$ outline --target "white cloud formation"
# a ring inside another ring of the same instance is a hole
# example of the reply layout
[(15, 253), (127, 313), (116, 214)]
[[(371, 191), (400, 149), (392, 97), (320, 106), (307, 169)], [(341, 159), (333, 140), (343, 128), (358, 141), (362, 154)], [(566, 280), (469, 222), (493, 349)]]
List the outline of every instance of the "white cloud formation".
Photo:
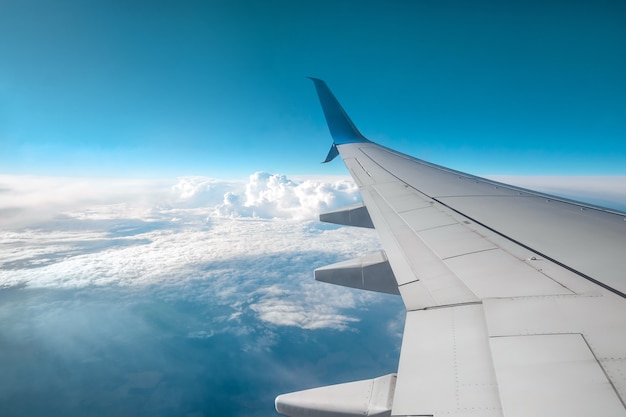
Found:
[[(96, 216), (101, 210), (123, 217), (137, 218), (143, 216), (144, 212), (160, 202), (167, 201), (172, 181), (162, 180), (83, 178), (74, 178), (0, 175), (0, 225), (3, 229), (30, 226), (39, 221), (48, 221), (66, 210), (71, 210), (77, 213), (82, 211), (85, 216), (90, 215), (90, 209), (95, 210), (91, 215)], [(110, 217), (107, 213), (104, 218)]]
[(330, 294), (325, 291), (319, 291), (319, 285), (312, 282), (306, 282), (294, 291), (273, 286), (261, 289), (256, 292), (263, 295), (259, 301), (250, 307), (257, 312), (262, 320), (278, 325), (295, 326), (307, 329), (330, 328), (341, 330), (347, 329), (349, 323), (359, 321), (354, 317), (337, 313), (343, 309), (354, 309), (358, 303), (370, 301), (372, 297), (366, 296), (357, 298), (353, 296), (352, 292), (340, 291)]
[(358, 187), (350, 180), (339, 180), (330, 182), (307, 180), (299, 182), (290, 179), (283, 175), (258, 172), (251, 175), (243, 193), (231, 192), (224, 194), (223, 204), (217, 208), (217, 213), (222, 215), (272, 218), (313, 219), (321, 212), (333, 208), (348, 205), (359, 201)]
[[(328, 228), (307, 221), (239, 219), (216, 219), (209, 222), (180, 226), (178, 221), (163, 223), (156, 229), (139, 230), (137, 235), (119, 237), (109, 232), (73, 230), (26, 230), (19, 232), (0, 232), (0, 239), (9, 250), (0, 255), (0, 283), (4, 286), (26, 285), (31, 287), (70, 288), (91, 286), (154, 287), (161, 288), (164, 298), (180, 299), (189, 298), (231, 306), (235, 313), (250, 308), (262, 320), (273, 324), (297, 326), (308, 329), (323, 328), (346, 329), (348, 324), (356, 320), (355, 309), (377, 298), (375, 294), (360, 292), (314, 282), (311, 271), (316, 267), (377, 249), (379, 244), (372, 231), (336, 227)], [(80, 224), (70, 220), (70, 225), (80, 228)]]
[[(352, 203), (358, 199), (358, 188), (344, 178), (318, 179), (314, 181), (296, 181), (279, 174), (255, 173), (247, 181), (227, 181), (201, 177), (183, 177), (173, 181), (73, 180), (42, 178), (28, 177), (1, 177), (2, 193), (11, 197), (0, 202), (0, 210), (10, 207), (20, 208), (9, 218), (11, 224), (0, 232), (0, 241), (5, 249), (0, 255), (0, 287), (21, 286), (55, 288), (111, 286), (132, 288), (152, 288), (166, 298), (178, 299), (193, 298), (204, 302), (228, 306), (230, 319), (221, 321), (222, 328), (240, 332), (246, 327), (237, 321), (243, 312), (251, 313), (270, 325), (302, 327), (308, 329), (328, 328), (344, 330), (359, 318), (356, 310), (384, 296), (313, 282), (312, 270), (317, 267), (378, 249), (378, 243), (374, 231), (325, 225), (312, 221), (320, 211)], [(210, 337), (215, 329), (193, 333), (190, 337)]]

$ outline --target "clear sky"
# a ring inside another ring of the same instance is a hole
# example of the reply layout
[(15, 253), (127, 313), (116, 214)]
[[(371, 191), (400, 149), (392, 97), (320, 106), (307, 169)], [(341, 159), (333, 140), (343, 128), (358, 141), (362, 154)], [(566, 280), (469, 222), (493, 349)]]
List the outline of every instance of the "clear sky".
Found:
[(431, 161), (476, 174), (626, 174), (626, 3), (622, 1), (478, 1), (191, 1), (171, 2), (159, 1), (5, 0), (0, 3), (0, 173), (78, 176), (137, 176), (206, 175), (223, 178), (242, 177), (259, 170), (292, 174), (346, 174), (341, 162), (320, 166), (331, 142), (309, 75), (326, 80), (366, 138)]

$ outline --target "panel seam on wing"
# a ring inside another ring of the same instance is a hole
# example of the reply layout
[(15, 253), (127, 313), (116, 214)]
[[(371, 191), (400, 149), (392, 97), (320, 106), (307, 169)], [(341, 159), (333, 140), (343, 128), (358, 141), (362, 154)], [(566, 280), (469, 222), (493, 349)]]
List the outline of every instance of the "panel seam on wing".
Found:
[(477, 305), (483, 304), (483, 302), (481, 301), (468, 301), (468, 302), (445, 304), (444, 304), (432, 306), (407, 310), (407, 312), (422, 311), (426, 311), (439, 309), (446, 308), (453, 308), (462, 306)]
[[(488, 226), (472, 217), (459, 211), (436, 198), (428, 195), (408, 184), (384, 167), (378, 163), (365, 151), (365, 147), (359, 149), (375, 164), (383, 170), (416, 192), (427, 197), (429, 200), (433, 200), (442, 206), (473, 222), (519, 246), (533, 252), (573, 273), (606, 289), (626, 299), (626, 294), (617, 289), (610, 286), (549, 256), (545, 255), (544, 253), (524, 244), (501, 232)], [(478, 178), (468, 177), (462, 173), (452, 170), (448, 170), (435, 165), (434, 168), (444, 171), (476, 181), (483, 180), (484, 183), (491, 184), (491, 182)], [(535, 193), (514, 187), (508, 187), (502, 183), (502, 187), (518, 192), (525, 191), (532, 195), (543, 196), (539, 193)], [(412, 159), (407, 158), (394, 152), (392, 154), (410, 161), (413, 160), (417, 162), (429, 166), (433, 165), (427, 164), (420, 160)], [(562, 283), (545, 274), (541, 274), (568, 290), (574, 292)], [(573, 203), (568, 201), (555, 198), (551, 196), (544, 196), (547, 198), (551, 198), (556, 201), (562, 201), (566, 203)], [(382, 146), (381, 149), (385, 152), (391, 154), (391, 152)], [(598, 210), (593, 207), (589, 208)]]

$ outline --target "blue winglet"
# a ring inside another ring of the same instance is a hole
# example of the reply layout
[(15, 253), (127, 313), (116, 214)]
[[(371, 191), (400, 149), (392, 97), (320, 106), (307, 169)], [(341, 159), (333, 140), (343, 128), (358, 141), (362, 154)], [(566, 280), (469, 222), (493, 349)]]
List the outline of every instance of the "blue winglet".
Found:
[(322, 163), (327, 163), (331, 161), (337, 156), (339, 155), (339, 152), (334, 142), (331, 146), (331, 149), (330, 149), (326, 158)]
[(336, 145), (340, 145), (350, 143), (369, 142), (358, 130), (340, 104), (330, 90), (324, 81), (315, 78), (309, 77), (313, 82), (317, 91), (320, 101), (333, 141), (333, 145), (325, 161), (323, 162), (329, 162), (339, 154)]

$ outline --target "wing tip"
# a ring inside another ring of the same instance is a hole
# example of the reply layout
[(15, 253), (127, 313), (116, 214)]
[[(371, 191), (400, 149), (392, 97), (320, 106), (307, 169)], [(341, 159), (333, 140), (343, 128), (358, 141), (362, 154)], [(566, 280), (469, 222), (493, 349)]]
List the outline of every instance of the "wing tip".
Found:
[(350, 143), (369, 142), (359, 131), (356, 127), (331, 91), (323, 80), (313, 77), (306, 77), (313, 81), (333, 140), (333, 145), (338, 145)]

